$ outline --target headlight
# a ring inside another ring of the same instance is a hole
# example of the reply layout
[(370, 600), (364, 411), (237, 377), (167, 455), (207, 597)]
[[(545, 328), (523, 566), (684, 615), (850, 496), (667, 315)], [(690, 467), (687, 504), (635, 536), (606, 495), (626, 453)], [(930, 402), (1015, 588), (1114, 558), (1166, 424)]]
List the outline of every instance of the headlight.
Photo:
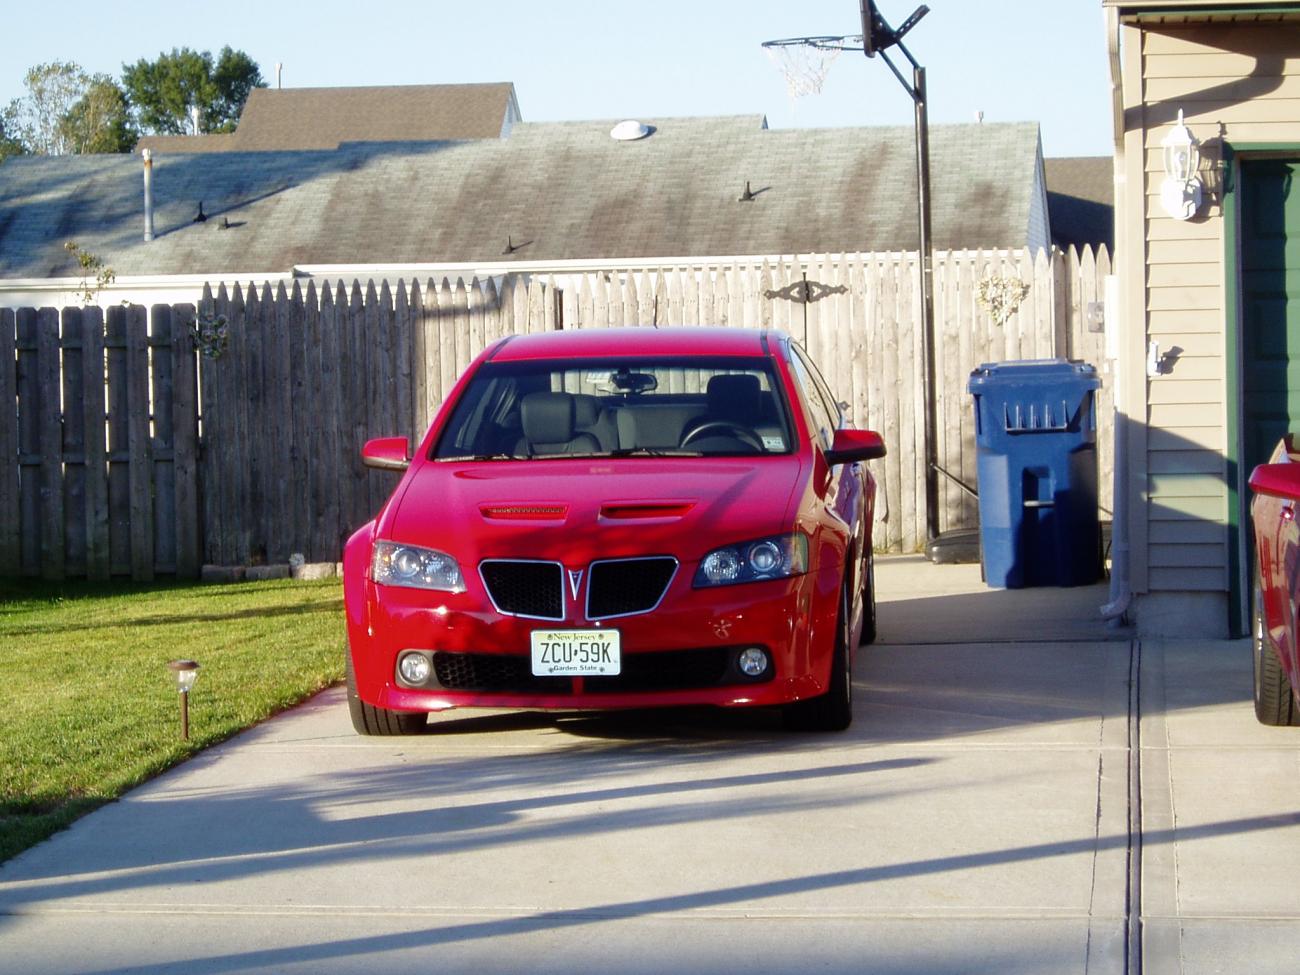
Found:
[(712, 550), (701, 560), (692, 585), (697, 588), (728, 585), (772, 579), (786, 578), (807, 572), (807, 537), (800, 533), (765, 538)]
[(376, 542), (373, 549), (371, 571), (371, 579), (379, 584), (454, 592), (464, 592), (466, 587), (458, 565), (449, 555), (433, 550), (389, 542)]

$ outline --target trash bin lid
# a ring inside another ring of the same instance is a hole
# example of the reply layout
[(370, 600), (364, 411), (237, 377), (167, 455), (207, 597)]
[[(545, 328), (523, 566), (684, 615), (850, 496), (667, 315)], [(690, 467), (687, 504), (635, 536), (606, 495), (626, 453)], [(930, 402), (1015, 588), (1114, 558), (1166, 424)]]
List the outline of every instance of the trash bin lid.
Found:
[(1025, 387), (1059, 390), (1069, 389), (1081, 391), (1098, 388), (1101, 384), (1095, 367), (1085, 362), (1060, 358), (1048, 359), (1020, 360), (980, 364), (970, 375), (967, 391), (974, 394)]

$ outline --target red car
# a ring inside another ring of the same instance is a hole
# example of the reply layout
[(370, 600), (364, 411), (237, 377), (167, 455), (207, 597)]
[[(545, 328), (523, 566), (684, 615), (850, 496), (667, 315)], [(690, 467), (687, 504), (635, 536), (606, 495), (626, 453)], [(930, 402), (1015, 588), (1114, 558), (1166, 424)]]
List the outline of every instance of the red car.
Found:
[(885, 455), (879, 434), (844, 428), (841, 408), (805, 352), (780, 331), (696, 327), (599, 329), (510, 337), (489, 346), (459, 380), (412, 457), (404, 437), (371, 440), (362, 453), (368, 465), (406, 470), (380, 514), (351, 537), (344, 554), (349, 704), (354, 727), (362, 734), (410, 734), (425, 726), (427, 713), (456, 707), (595, 709), (685, 705), (782, 706), (791, 727), (838, 731), (851, 723), (851, 650), (875, 636), (871, 533), (875, 483), (859, 462)]
[(1256, 467), (1248, 481), (1255, 495), (1251, 508), (1256, 550), (1253, 635), (1254, 653), (1254, 702), (1257, 719), (1265, 725), (1300, 725), (1300, 702), (1296, 701), (1300, 682), (1297, 633), (1297, 600), (1300, 596), (1300, 527), (1296, 519), (1296, 505), (1300, 498), (1300, 458), (1289, 436), (1279, 444), (1269, 463)]

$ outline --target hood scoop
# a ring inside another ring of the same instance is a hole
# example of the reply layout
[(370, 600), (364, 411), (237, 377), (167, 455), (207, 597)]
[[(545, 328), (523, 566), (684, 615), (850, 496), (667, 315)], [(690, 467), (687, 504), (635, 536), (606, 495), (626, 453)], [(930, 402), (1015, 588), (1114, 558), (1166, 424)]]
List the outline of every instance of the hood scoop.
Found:
[(607, 520), (621, 520), (674, 519), (684, 517), (695, 505), (695, 501), (644, 501), (642, 502), (611, 502), (603, 504), (600, 509), (600, 518)]
[(540, 503), (497, 503), (480, 505), (479, 509), (483, 519), (497, 521), (564, 521), (569, 507), (562, 504)]

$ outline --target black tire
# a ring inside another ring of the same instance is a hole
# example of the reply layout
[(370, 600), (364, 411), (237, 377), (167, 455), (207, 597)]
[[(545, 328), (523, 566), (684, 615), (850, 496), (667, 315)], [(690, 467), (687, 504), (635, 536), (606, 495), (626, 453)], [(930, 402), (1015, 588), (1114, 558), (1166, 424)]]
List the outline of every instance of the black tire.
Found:
[(410, 735), (422, 733), (427, 726), (427, 714), (422, 712), (400, 712), (370, 705), (361, 700), (357, 692), (352, 662), (351, 652), (347, 651), (345, 664), (348, 706), (353, 727), (358, 734), (377, 736)]
[(862, 591), (863, 607), (863, 623), (859, 641), (860, 646), (873, 644), (877, 636), (877, 615), (874, 576), (874, 552), (868, 552), (866, 573)]
[(847, 589), (843, 589), (837, 622), (836, 640), (832, 658), (829, 689), (817, 697), (787, 705), (783, 713), (784, 723), (788, 730), (818, 732), (838, 732), (848, 728), (852, 720), (852, 689), (851, 656), (849, 645), (850, 610)]
[(1262, 607), (1262, 590), (1257, 571), (1254, 592), (1254, 606), (1252, 630), (1254, 683), (1253, 691), (1255, 714), (1260, 723), (1270, 726), (1300, 726), (1300, 712), (1289, 682), (1268, 636)]

